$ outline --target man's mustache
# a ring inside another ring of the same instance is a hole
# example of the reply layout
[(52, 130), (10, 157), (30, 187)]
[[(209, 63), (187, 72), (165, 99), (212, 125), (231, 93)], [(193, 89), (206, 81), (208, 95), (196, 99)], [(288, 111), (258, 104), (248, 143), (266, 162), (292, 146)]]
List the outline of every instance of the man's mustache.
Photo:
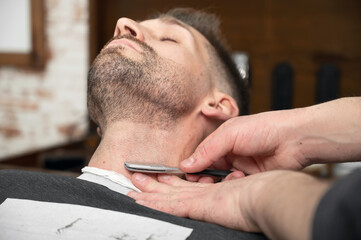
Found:
[(153, 48), (146, 43), (136, 38), (129, 34), (124, 34), (126, 35), (120, 35), (112, 37), (104, 46), (103, 49), (107, 47), (112, 41), (119, 39), (127, 39), (134, 42), (140, 46), (146, 53), (146, 51), (154, 53), (156, 51)]

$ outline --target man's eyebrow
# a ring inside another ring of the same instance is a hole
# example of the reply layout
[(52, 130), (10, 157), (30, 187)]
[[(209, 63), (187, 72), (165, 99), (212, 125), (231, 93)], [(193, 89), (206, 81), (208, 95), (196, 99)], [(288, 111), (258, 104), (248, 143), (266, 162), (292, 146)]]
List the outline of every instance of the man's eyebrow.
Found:
[(188, 31), (191, 35), (193, 35), (188, 26), (184, 23), (172, 17), (163, 17), (158, 19), (163, 23), (172, 25), (176, 25), (181, 27)]

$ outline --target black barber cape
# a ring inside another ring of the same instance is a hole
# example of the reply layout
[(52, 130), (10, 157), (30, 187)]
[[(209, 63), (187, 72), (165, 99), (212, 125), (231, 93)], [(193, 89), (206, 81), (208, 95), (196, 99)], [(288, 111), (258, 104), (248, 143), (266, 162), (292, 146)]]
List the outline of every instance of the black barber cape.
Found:
[[(52, 220), (61, 222), (61, 221), (80, 209), (81, 214), (89, 214), (85, 211), (91, 209), (112, 215), (126, 215), (135, 218), (131, 224), (132, 227), (136, 227), (140, 232), (144, 228), (149, 227), (153, 228), (153, 223), (147, 223), (141, 222), (141, 219), (160, 222), (174, 226), (177, 228), (189, 228), (191, 231), (186, 239), (200, 239), (204, 240), (219, 239), (238, 239), (253, 240), (266, 239), (265, 235), (259, 234), (247, 233), (233, 230), (216, 225), (170, 215), (136, 204), (134, 200), (126, 196), (111, 190), (104, 186), (94, 183), (74, 178), (63, 176), (14, 170), (0, 170), (0, 226), (11, 226), (11, 224), (17, 224), (21, 225), (18, 220), (7, 218), (14, 218), (21, 214), (27, 216), (23, 218), (27, 224), (39, 221), (39, 225), (43, 224), (47, 226), (47, 222), (40, 223), (43, 219), (36, 219), (37, 214), (44, 210), (48, 211), (46, 217)], [(82, 217), (74, 217), (50, 232), (58, 237), (66, 236), (68, 230), (69, 230), (84, 223), (89, 229), (98, 223), (90, 223)], [(128, 233), (121, 236), (109, 236), (95, 235), (89, 239), (134, 239)], [(120, 229), (125, 228), (126, 223), (112, 222), (103, 226), (112, 229)], [(109, 219), (101, 215), (94, 215), (93, 220), (100, 223)], [(39, 237), (45, 234), (39, 233), (31, 233), (38, 239), (50, 239), (53, 237)], [(152, 233), (149, 237), (143, 239), (161, 239), (156, 237), (156, 233)], [(57, 211), (58, 207), (68, 207), (59, 209), (75, 209)], [(127, 222), (127, 217), (122, 217), (120, 220)], [(5, 239), (2, 236), (2, 229), (0, 229), (0, 239)], [(24, 226), (24, 231), (32, 231), (31, 227), (26, 229)], [(172, 230), (171, 234), (176, 234), (176, 230)], [(13, 215), (12, 211), (20, 211)], [(31, 214), (25, 215), (28, 210)], [(99, 232), (94, 230), (95, 234)], [(48, 227), (44, 230), (49, 230)]]
[(318, 206), (315, 214), (312, 233), (312, 239), (317, 240), (348, 240), (361, 239), (361, 171), (359, 168), (349, 175), (337, 181), (323, 197)]

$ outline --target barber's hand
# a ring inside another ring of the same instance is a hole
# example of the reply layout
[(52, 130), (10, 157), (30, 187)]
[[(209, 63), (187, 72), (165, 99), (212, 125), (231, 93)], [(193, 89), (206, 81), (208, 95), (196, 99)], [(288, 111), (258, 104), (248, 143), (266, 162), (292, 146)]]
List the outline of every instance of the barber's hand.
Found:
[(192, 183), (181, 179), (175, 176), (165, 175), (158, 176), (159, 182), (148, 176), (140, 173), (134, 173), (132, 176), (132, 181), (135, 186), (140, 189), (144, 193), (130, 192), (128, 195), (136, 200), (136, 203), (152, 208), (175, 215), (218, 224), (231, 228), (246, 231), (259, 232), (259, 228), (255, 224), (252, 219), (249, 211), (253, 209), (251, 205), (252, 178), (245, 178), (237, 180), (214, 184), (206, 183)]
[(218, 224), (233, 229), (252, 232), (263, 232), (271, 239), (310, 239), (313, 215), (317, 205), (329, 185), (303, 173), (290, 171), (269, 171), (237, 179), (214, 184), (208, 183), (193, 183), (182, 180), (175, 176), (163, 175), (158, 176), (158, 182), (149, 176), (138, 173), (134, 173), (131, 180), (135, 186), (143, 192), (131, 192), (127, 195), (131, 197), (139, 204), (178, 216)]
[[(298, 129), (294, 119), (297, 119), (298, 115), (301, 110), (282, 111), (268, 112), (260, 114), (240, 117), (231, 119), (226, 122), (204, 140), (197, 148), (193, 155), (181, 163), (180, 166), (183, 171), (189, 173), (201, 171), (210, 166), (220, 169), (236, 169), (244, 172), (248, 174), (253, 174), (259, 172), (276, 169), (290, 169), (297, 170), (309, 165), (300, 151), (298, 139)], [(194, 175), (188, 175), (187, 179), (191, 181), (197, 181), (199, 177)]]
[[(202, 142), (191, 157), (180, 163), (180, 167), (184, 172), (189, 173), (201, 171), (210, 166), (222, 169), (228, 169), (233, 168), (249, 174), (277, 169), (285, 169), (298, 170), (314, 163), (331, 163), (353, 161), (361, 161), (361, 130), (360, 126), (361, 116), (361, 96), (353, 98), (344, 98), (304, 108), (269, 112), (253, 115), (240, 117), (228, 120)], [(190, 175), (186, 178), (191, 181), (198, 181), (198, 176)]]

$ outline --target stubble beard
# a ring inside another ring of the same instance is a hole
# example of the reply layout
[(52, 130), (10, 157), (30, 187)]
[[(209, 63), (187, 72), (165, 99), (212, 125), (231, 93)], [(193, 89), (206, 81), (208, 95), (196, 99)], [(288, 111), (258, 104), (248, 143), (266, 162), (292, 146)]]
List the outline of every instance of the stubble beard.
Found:
[(158, 126), (168, 126), (173, 123), (192, 110), (195, 105), (195, 92), (191, 85), (190, 79), (196, 77), (177, 64), (167, 59), (161, 58), (151, 47), (140, 41), (129, 36), (124, 36), (135, 43), (144, 50), (138, 57), (125, 56), (123, 46), (104, 48), (94, 61), (89, 72), (88, 85), (88, 103), (89, 101), (89, 96), (98, 108), (98, 114), (103, 114), (106, 124), (119, 120), (129, 120), (142, 123), (152, 124)]

